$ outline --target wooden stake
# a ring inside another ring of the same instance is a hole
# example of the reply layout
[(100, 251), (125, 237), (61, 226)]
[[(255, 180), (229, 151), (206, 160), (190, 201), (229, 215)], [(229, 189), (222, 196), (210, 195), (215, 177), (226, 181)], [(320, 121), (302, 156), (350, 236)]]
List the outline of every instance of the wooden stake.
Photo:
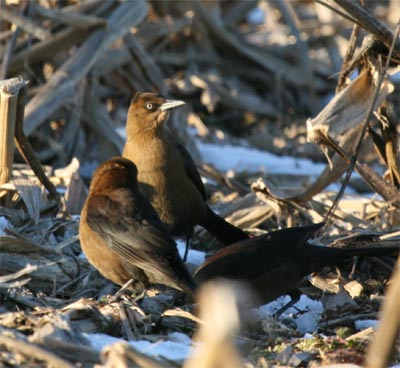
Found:
[(16, 116), (18, 95), (21, 88), (25, 86), (26, 82), (21, 78), (13, 78), (6, 80), (0, 81), (0, 185), (8, 182), (11, 177), (14, 154), (14, 137)]

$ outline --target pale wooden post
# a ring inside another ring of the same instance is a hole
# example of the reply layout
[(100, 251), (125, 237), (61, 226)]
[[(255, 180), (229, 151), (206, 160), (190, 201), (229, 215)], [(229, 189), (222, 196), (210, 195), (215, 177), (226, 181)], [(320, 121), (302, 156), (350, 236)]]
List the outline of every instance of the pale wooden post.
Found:
[(26, 83), (22, 78), (14, 78), (0, 81), (0, 185), (8, 182), (11, 177), (14, 154), (14, 137), (18, 97), (19, 91)]

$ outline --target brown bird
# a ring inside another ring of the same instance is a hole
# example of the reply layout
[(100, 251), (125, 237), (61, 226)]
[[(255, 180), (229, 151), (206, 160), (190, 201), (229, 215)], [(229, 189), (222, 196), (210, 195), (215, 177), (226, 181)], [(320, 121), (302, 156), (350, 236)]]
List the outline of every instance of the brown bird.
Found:
[(137, 180), (137, 168), (131, 161), (121, 157), (116, 157), (101, 164), (94, 173), (90, 187), (89, 194), (82, 211), (79, 230), (81, 246), (91, 264), (106, 278), (122, 286), (132, 278), (134, 289), (146, 288), (151, 284), (163, 284), (193, 295), (196, 289), (196, 284), (187, 270), (179, 255), (175, 242), (164, 228), (156, 212), (147, 199), (139, 192)]
[(291, 295), (292, 301), (282, 308), (277, 314), (280, 314), (299, 300), (301, 294), (298, 288), (299, 283), (306, 275), (320, 270), (329, 265), (335, 265), (354, 256), (379, 256), (396, 255), (400, 252), (398, 247), (380, 247), (347, 249), (310, 245), (307, 241), (325, 224), (321, 223), (308, 226), (288, 228), (276, 231), (251, 239), (242, 241), (222, 249), (206, 260), (195, 272), (194, 279), (200, 283), (217, 278), (227, 278), (246, 282), (252, 287), (257, 298), (252, 307), (262, 305), (273, 300), (282, 295)]
[(188, 245), (193, 234), (193, 228), (197, 223), (206, 229), (225, 245), (250, 238), (245, 232), (229, 223), (212, 211), (206, 202), (206, 196), (205, 189), (194, 162), (188, 151), (173, 137), (166, 124), (170, 110), (182, 105), (183, 101), (167, 100), (152, 93), (136, 93), (129, 108), (126, 127), (127, 139), (123, 152), (123, 156), (133, 161), (137, 167), (139, 187), (144, 196), (151, 201), (161, 220), (166, 226), (171, 235), (185, 235)]

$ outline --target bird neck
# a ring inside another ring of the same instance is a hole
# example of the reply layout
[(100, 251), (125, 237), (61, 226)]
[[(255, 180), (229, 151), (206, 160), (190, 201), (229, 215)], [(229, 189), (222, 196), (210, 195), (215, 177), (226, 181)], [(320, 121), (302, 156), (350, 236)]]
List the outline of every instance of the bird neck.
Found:
[(169, 115), (167, 111), (160, 112), (158, 115), (148, 116), (141, 114), (134, 110), (128, 112), (126, 128), (127, 139), (134, 137), (143, 133), (152, 134), (157, 134), (168, 128), (165, 128)]
[[(128, 148), (134, 146), (132, 147), (137, 147), (141, 146), (142, 147), (147, 145), (151, 145), (158, 141), (163, 141), (171, 135), (167, 126), (163, 124), (155, 124), (150, 127), (144, 128), (142, 129), (130, 130), (129, 131), (127, 127), (127, 138), (125, 146), (124, 151)], [(129, 156), (126, 156), (123, 154), (124, 158)]]
[(103, 175), (96, 176), (92, 180), (90, 193), (91, 195), (98, 194), (106, 194), (112, 191), (123, 188), (129, 188), (138, 189), (137, 177), (130, 177), (124, 174), (117, 172), (111, 173), (103, 173)]

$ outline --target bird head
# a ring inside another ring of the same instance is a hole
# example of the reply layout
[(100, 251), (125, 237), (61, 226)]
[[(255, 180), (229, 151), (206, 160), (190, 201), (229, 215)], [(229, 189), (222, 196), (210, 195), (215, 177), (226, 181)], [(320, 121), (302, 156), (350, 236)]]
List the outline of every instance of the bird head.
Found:
[(138, 171), (136, 165), (131, 161), (125, 158), (118, 156), (106, 161), (100, 165), (95, 171), (92, 178), (91, 185), (90, 189), (96, 188), (96, 190), (101, 190), (109, 188), (113, 189), (127, 186), (130, 187), (137, 187), (138, 184), (137, 179)]
[(186, 103), (179, 100), (168, 100), (154, 93), (147, 93), (137, 92), (133, 98), (132, 98), (128, 113), (127, 128), (128, 136), (130, 132), (134, 134), (139, 131), (156, 128), (168, 119), (169, 111)]

